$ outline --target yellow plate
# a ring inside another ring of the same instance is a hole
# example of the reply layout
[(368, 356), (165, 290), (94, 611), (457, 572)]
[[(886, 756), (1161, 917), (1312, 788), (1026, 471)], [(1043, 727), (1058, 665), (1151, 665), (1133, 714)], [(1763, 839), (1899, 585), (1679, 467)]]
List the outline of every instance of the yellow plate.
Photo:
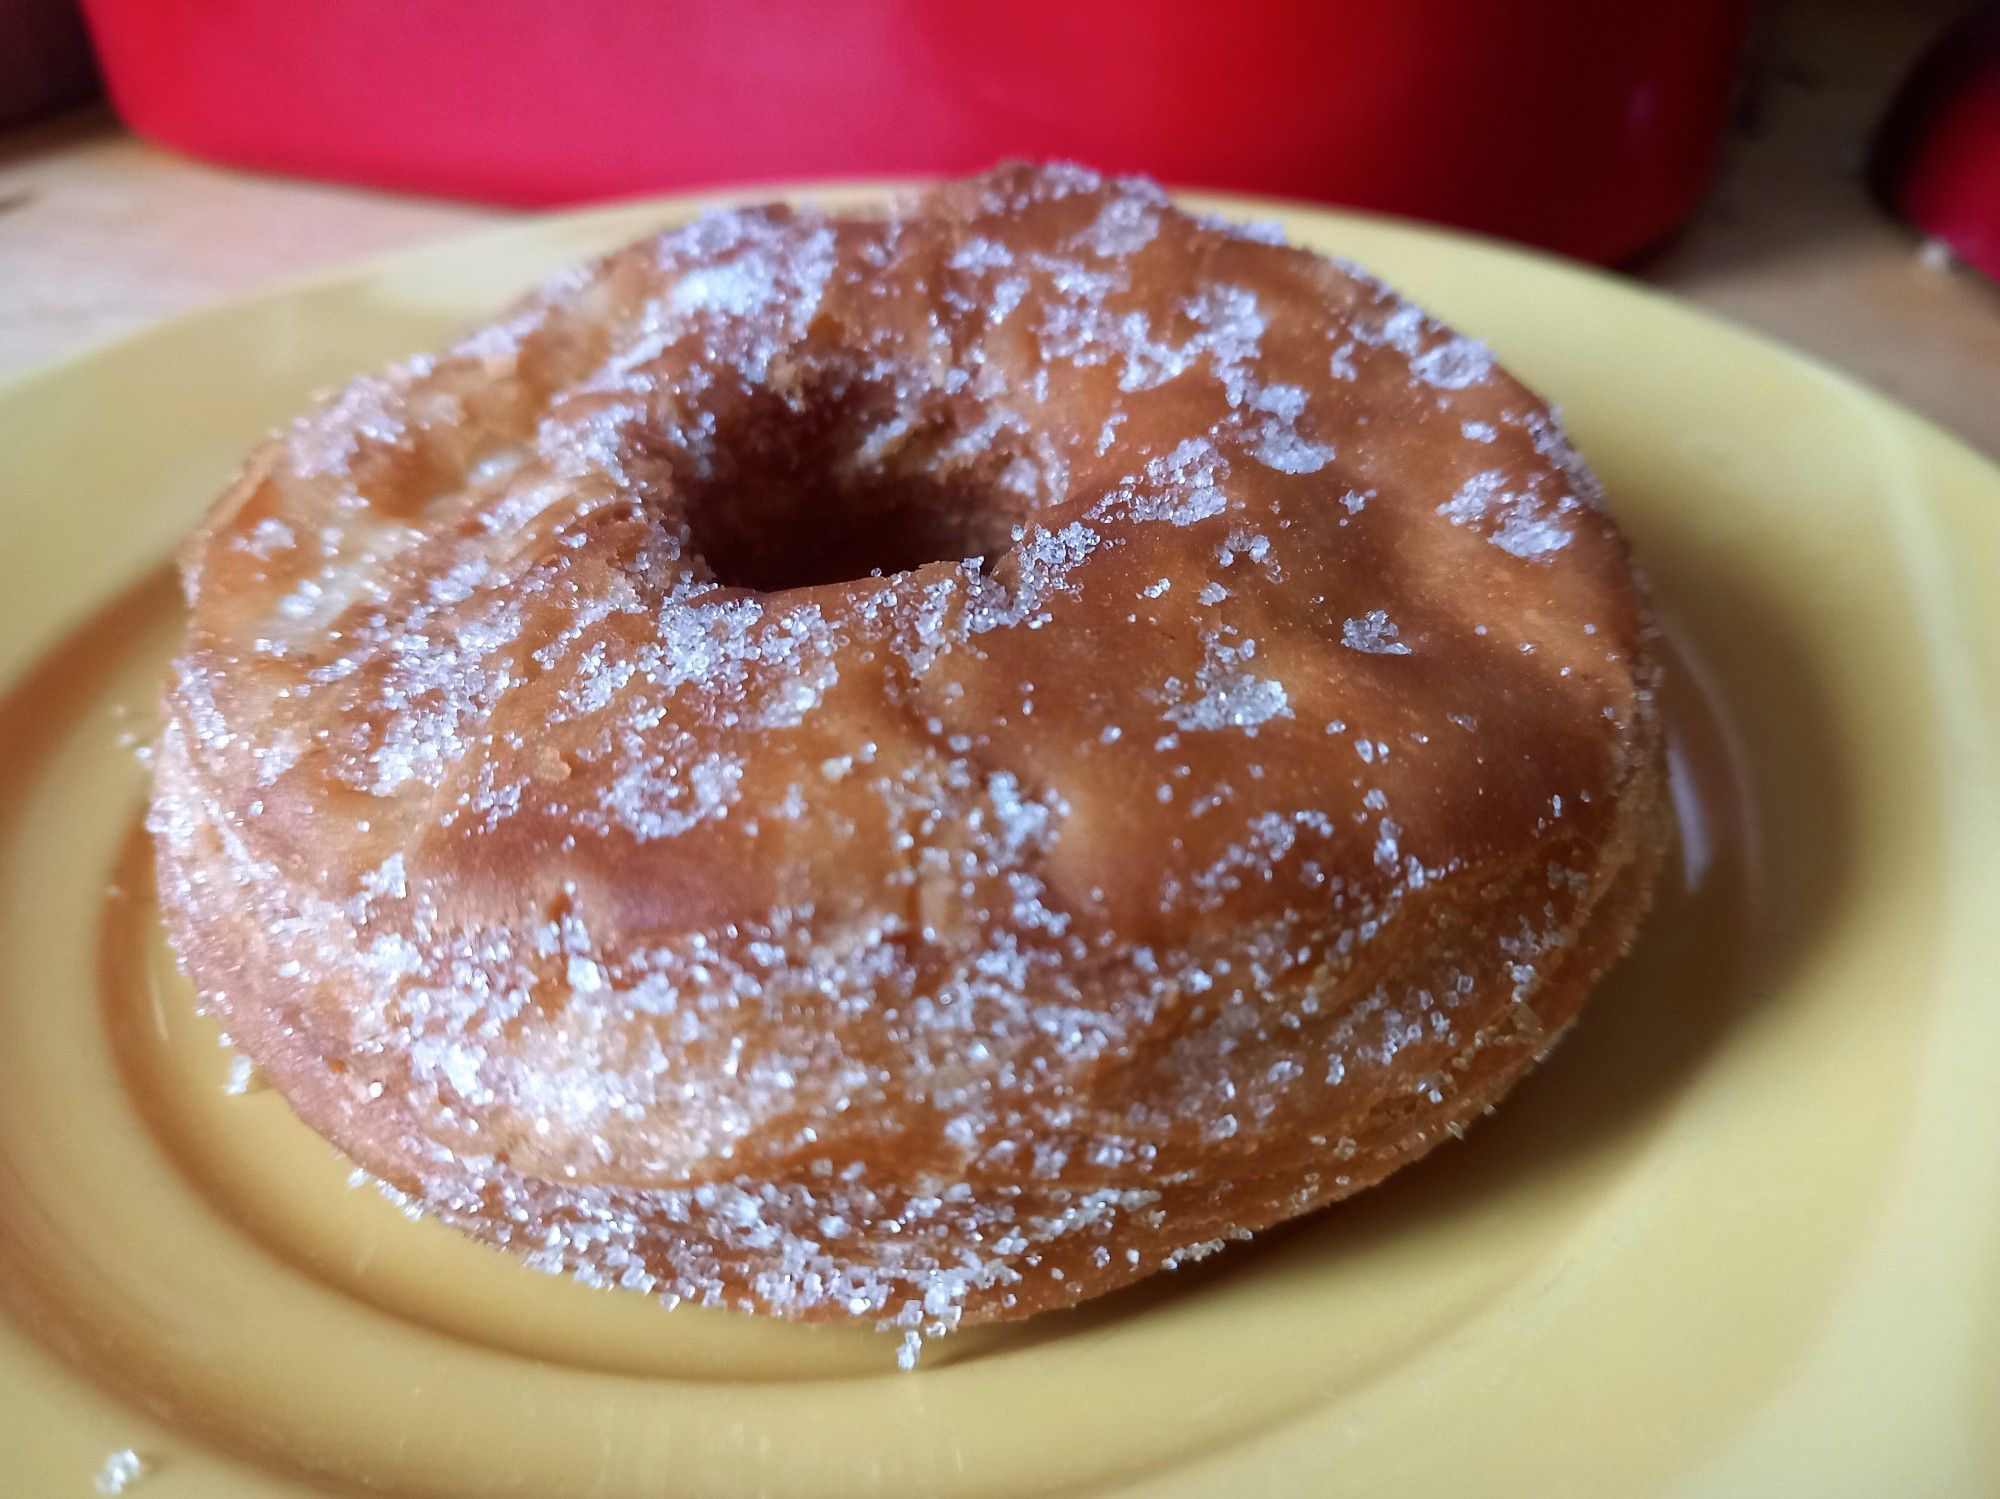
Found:
[(153, 691), (178, 619), (162, 560), (255, 438), (329, 383), (443, 340), (555, 266), (694, 211), (675, 202), (548, 220), (195, 316), (18, 382), (0, 399), (0, 1490), (23, 1499), (86, 1493), (108, 1453), (131, 1447), (147, 1464), (140, 1499), (353, 1492), (449, 1496), (1241, 1494), (1961, 1494), (2000, 1485), (2000, 998), (1994, 979), (2000, 923), (2000, 475), (1938, 432), (1821, 368), (1605, 276), (1419, 228), (1269, 205), (1210, 205), (1282, 217), (1295, 239), (1360, 260), (1469, 331), (1566, 408), (1679, 632), (1673, 715), (1685, 838), (1683, 879), (1560, 1055), (1475, 1133), (1353, 1204), (1079, 1312), (933, 1344), (908, 1376), (881, 1334), (769, 1324), (546, 1279), (347, 1185), (346, 1168), (269, 1093), (227, 1094), (224, 1059), (159, 947), (136, 818)]

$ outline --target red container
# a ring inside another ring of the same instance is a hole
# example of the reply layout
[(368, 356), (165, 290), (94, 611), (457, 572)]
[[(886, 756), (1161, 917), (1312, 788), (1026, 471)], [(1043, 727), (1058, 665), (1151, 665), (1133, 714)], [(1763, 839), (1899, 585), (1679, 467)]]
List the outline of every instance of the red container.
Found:
[(1183, 184), (1331, 201), (1460, 224), (1597, 260), (1619, 260), (1668, 233), (1700, 194), (1726, 121), (1749, 0), (1011, 0), (360, 0), (86, 0), (112, 98), (136, 130), (191, 153), (245, 166), (518, 204), (557, 204), (726, 183), (971, 172), (1006, 156), (1069, 158)]
[(1989, 5), (1946, 32), (1920, 61), (1904, 83), (1878, 137), (1874, 171), (1876, 186), (1892, 210), (1989, 278), (2000, 280), (2000, 9)]

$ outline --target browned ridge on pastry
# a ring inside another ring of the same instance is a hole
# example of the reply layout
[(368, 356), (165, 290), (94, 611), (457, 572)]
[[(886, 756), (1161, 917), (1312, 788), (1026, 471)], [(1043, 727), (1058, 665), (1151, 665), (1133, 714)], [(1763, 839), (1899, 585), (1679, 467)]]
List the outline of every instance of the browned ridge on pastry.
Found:
[(713, 214), (576, 270), (446, 352), (360, 382), (257, 452), (185, 551), (190, 627), (169, 688), (152, 815), (170, 931), (204, 1001), (307, 1121), (406, 1201), (550, 1269), (726, 1306), (935, 1330), (1075, 1303), (1370, 1185), (1487, 1108), (1552, 1044), (1640, 919), (1668, 829), (1646, 617), (1622, 541), (1548, 408), (1487, 355), (1353, 268), (1175, 208), (1154, 186), (1069, 168), (1010, 167), (852, 218), (778, 206)]

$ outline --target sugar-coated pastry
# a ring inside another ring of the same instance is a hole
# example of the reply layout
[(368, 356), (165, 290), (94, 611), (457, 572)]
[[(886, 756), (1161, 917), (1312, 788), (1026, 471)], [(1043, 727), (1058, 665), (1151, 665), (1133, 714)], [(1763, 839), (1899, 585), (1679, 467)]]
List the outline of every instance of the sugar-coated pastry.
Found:
[(258, 451), (185, 551), (189, 630), (168, 692), (152, 817), (170, 931), (205, 1004), (309, 1124), (410, 1203), (551, 1270), (763, 1313), (938, 1330), (1074, 1304), (1371, 1185), (1489, 1108), (1559, 1036), (1642, 916), (1669, 831), (1646, 610), (1620, 537), (1549, 409), (1488, 356), (1363, 274), (1253, 229), (1181, 213), (1149, 183), (1015, 165), (853, 217), (778, 206), (711, 214), (574, 271), (446, 352), (361, 381)]

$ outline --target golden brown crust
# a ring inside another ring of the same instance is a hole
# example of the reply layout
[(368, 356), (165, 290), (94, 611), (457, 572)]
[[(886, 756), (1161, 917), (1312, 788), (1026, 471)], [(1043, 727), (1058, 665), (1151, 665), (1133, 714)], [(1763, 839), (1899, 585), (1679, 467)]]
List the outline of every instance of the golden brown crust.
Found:
[(716, 215), (583, 268), (447, 353), (357, 385), (257, 454), (186, 551), (190, 630), (168, 698), (152, 811), (169, 926), (204, 999), (310, 1123), (408, 1200), (554, 1269), (762, 1311), (942, 1328), (1075, 1302), (1373, 1183), (1493, 1103), (1565, 1027), (1644, 912), (1668, 823), (1643, 608), (1621, 541), (1548, 410), (1486, 356), (1356, 271), (1173, 210), (1153, 188), (1067, 169), (1006, 168), (865, 220), (776, 208)]

